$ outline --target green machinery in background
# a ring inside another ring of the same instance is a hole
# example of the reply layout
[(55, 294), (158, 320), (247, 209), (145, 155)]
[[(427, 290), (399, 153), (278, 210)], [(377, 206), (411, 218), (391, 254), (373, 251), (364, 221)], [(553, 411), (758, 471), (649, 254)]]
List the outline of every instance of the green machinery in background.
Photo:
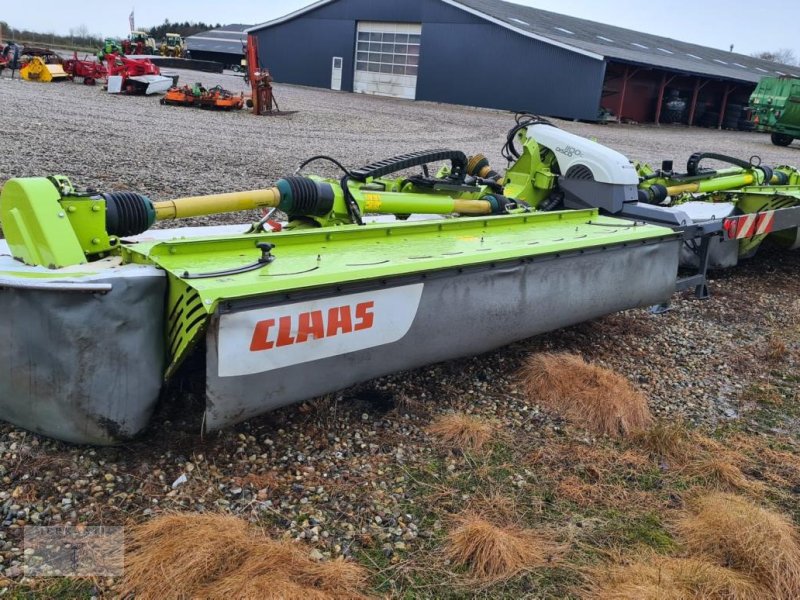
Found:
[(773, 144), (780, 146), (788, 146), (795, 139), (800, 138), (800, 79), (785, 77), (766, 77), (761, 80), (752, 94), (749, 101), (749, 109), (751, 113), (751, 120), (756, 126), (756, 130), (770, 133)]

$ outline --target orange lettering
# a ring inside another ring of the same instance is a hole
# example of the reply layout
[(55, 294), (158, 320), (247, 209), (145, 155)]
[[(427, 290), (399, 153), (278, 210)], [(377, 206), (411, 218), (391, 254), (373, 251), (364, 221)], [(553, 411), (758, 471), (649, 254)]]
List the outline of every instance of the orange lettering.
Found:
[(275, 325), (275, 319), (269, 319), (267, 320), (259, 321), (256, 325), (251, 343), (250, 350), (253, 352), (271, 349), (274, 345), (273, 342), (268, 340), (269, 331), (271, 327)]
[(356, 331), (368, 329), (372, 327), (374, 323), (374, 315), (372, 311), (374, 307), (374, 302), (372, 301), (360, 303), (356, 307), (355, 314), (358, 321), (353, 329)]
[(279, 347), (295, 344), (295, 340), (291, 335), (291, 330), (292, 320), (291, 316), (285, 316), (279, 318), (279, 330), (276, 345)]
[(350, 308), (349, 306), (329, 308), (328, 315), (327, 337), (336, 336), (341, 329), (341, 333), (349, 333), (353, 331)]
[(298, 326), (298, 332), (296, 338), (295, 343), (299, 343), (306, 342), (310, 337), (313, 339), (321, 339), (325, 337), (323, 315), (322, 311), (313, 311), (300, 314)]

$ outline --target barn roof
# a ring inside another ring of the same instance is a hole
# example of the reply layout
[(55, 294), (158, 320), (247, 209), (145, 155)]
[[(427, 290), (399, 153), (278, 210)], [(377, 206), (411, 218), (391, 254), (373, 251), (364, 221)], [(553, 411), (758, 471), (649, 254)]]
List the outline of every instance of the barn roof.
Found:
[(243, 55), (243, 46), (246, 42), (247, 37), (246, 30), (252, 27), (251, 25), (241, 24), (233, 24), (192, 35), (185, 38), (186, 47), (191, 51), (198, 51), (213, 52)]
[[(766, 76), (800, 76), (800, 68), (781, 64), (741, 54), (605, 24), (501, 0), (439, 0), (445, 3), (525, 36), (601, 60), (615, 61), (648, 67), (654, 67), (692, 75), (702, 75), (715, 78), (753, 83)], [(247, 32), (257, 31), (289, 21), (337, 0), (320, 0), (303, 8), (271, 21), (251, 27)]]

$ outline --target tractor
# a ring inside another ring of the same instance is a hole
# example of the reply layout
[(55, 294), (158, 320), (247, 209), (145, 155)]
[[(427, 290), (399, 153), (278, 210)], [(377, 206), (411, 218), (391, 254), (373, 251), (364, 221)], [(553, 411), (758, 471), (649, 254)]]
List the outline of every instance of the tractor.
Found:
[(180, 58), (185, 57), (186, 51), (183, 39), (178, 33), (167, 33), (165, 38), (160, 47), (160, 55), (162, 56)]

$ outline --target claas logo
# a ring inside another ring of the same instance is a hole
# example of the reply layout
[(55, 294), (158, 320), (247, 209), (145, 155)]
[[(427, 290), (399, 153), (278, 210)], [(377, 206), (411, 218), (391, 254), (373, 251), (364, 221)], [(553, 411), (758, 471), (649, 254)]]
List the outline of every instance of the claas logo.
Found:
[(373, 328), (374, 323), (374, 301), (367, 301), (354, 306), (349, 305), (334, 307), (327, 310), (316, 310), (262, 320), (256, 323), (250, 347), (251, 352), (262, 351), (306, 342), (310, 340), (328, 338)]

